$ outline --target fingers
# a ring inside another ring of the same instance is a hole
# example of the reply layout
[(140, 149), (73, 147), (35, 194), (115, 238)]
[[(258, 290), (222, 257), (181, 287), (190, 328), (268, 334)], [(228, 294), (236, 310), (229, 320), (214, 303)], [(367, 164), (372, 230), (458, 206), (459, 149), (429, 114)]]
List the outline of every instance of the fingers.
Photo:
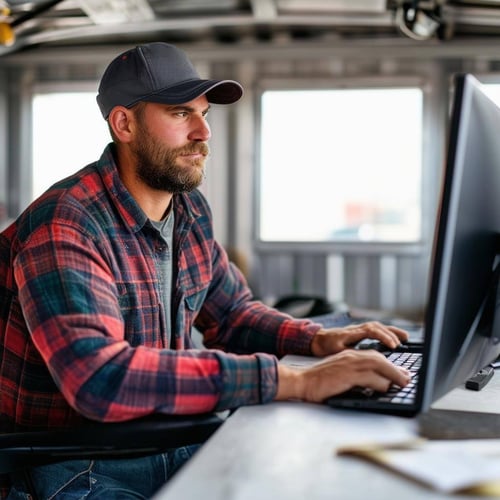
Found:
[(390, 348), (394, 349), (403, 342), (405, 342), (409, 339), (409, 335), (406, 331), (394, 326), (386, 325), (376, 321), (369, 322), (363, 323), (356, 325), (349, 326), (345, 329), (351, 336), (355, 337), (354, 343), (366, 338), (378, 340)]
[(376, 321), (372, 321), (340, 328), (320, 329), (313, 338), (311, 345), (311, 351), (313, 355), (321, 357), (338, 352), (351, 347), (358, 342), (367, 338), (378, 340), (389, 348), (394, 349), (404, 342), (408, 340), (409, 334), (405, 331), (397, 327), (385, 325)]
[(389, 325), (386, 325), (386, 328), (396, 335), (400, 341), (401, 342), (407, 342), (409, 339), (409, 334), (407, 331), (397, 327)]
[(375, 351), (361, 351), (347, 350), (325, 359), (322, 363), (318, 364), (304, 372), (305, 389), (304, 394), (306, 400), (314, 402), (320, 402), (329, 397), (343, 392), (356, 386), (366, 387), (381, 392), (386, 392), (393, 383), (403, 388), (411, 379), (410, 373), (403, 368), (393, 365), (382, 355)]
[(390, 385), (394, 384), (400, 387), (406, 386), (411, 381), (411, 373), (406, 369), (395, 365), (386, 359), (382, 354), (376, 352), (372, 354), (378, 354), (377, 359), (373, 368), (374, 375), (373, 378), (368, 370), (363, 372), (363, 374), (367, 379), (364, 384), (362, 383), (361, 385), (383, 392), (387, 391)]
[(357, 356), (352, 361), (355, 371), (356, 382), (352, 385), (360, 385), (364, 387), (368, 387), (380, 391), (385, 392), (391, 384), (395, 384), (401, 387), (407, 385), (411, 378), (410, 372), (404, 368), (395, 365), (389, 361), (381, 353), (374, 351), (366, 351), (357, 353), (362, 356)]

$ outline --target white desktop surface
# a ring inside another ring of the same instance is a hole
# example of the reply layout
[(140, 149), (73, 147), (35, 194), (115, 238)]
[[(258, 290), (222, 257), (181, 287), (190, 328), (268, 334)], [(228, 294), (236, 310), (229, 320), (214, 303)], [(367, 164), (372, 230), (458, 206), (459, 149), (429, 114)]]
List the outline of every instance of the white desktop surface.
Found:
[(471, 391), (462, 386), (455, 389), (435, 402), (431, 407), (435, 409), (442, 409), (499, 414), (500, 419), (500, 369), (496, 369), (493, 377), (481, 391)]
[[(361, 459), (336, 455), (335, 450), (338, 446), (379, 439), (384, 436), (389, 440), (407, 439), (417, 436), (417, 423), (415, 419), (343, 410), (299, 402), (281, 402), (238, 409), (178, 474), (154, 498), (158, 500), (255, 500), (384, 499), (448, 499), (452, 496), (435, 492), (424, 486)], [(500, 413), (500, 373), (496, 373), (486, 388), (479, 392), (459, 388), (437, 402), (435, 407)], [(463, 496), (458, 498), (471, 499), (477, 497)]]

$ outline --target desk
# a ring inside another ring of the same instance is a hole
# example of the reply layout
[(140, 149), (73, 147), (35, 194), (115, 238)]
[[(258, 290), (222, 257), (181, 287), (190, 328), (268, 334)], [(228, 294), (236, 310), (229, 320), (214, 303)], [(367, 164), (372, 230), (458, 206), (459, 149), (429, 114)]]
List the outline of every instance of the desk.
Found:
[[(318, 405), (295, 402), (277, 402), (262, 406), (245, 407), (237, 410), (181, 471), (155, 496), (155, 500), (346, 500), (355, 499), (386, 500), (391, 497), (407, 500), (428, 500), (452, 498), (400, 477), (375, 465), (355, 458), (335, 455), (334, 450), (338, 446), (385, 436), (390, 440), (411, 438), (417, 434), (417, 421), (413, 419), (334, 409)], [(434, 404), (439, 408), (479, 410), (500, 413), (500, 374), (499, 371), (482, 391), (476, 393), (459, 387)], [(476, 497), (467, 496), (458, 498), (472, 499)]]

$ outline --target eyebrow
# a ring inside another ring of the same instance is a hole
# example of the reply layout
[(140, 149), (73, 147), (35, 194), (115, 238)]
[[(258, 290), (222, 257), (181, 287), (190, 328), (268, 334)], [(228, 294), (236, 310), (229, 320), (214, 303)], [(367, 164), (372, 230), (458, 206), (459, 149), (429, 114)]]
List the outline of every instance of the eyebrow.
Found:
[[(180, 111), (194, 112), (198, 111), (194, 108), (190, 106), (184, 105), (171, 105), (170, 107), (169, 105), (169, 110), (174, 111)], [(211, 106), (209, 104), (203, 111), (202, 109), (202, 113), (206, 113), (210, 110)]]

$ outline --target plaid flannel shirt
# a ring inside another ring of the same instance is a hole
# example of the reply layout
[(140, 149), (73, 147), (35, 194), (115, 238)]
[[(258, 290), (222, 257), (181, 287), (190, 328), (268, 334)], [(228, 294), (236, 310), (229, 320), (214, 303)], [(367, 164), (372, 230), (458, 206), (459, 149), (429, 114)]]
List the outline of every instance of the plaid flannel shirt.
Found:
[[(306, 320), (295, 320), (253, 300), (243, 277), (214, 238), (209, 207), (199, 191), (174, 196), (175, 223), (174, 248), (168, 249), (119, 178), (113, 155), (113, 146), (108, 146), (99, 160), (54, 186), (28, 208), (1, 236), (4, 245), (0, 261), (0, 334), (4, 335), (0, 355), (0, 424), (3, 431), (43, 428), (75, 428), (85, 418), (101, 421), (120, 421), (154, 413), (191, 414), (268, 402), (275, 396), (277, 387), (277, 357), (288, 353), (309, 354), (311, 339), (320, 326)], [(173, 257), (172, 325), (167, 325), (161, 299), (162, 287), (157, 269), (170, 250)], [(193, 326), (202, 332), (207, 349), (194, 349), (190, 334)], [(171, 331), (172, 345), (167, 345), (167, 329)]]

